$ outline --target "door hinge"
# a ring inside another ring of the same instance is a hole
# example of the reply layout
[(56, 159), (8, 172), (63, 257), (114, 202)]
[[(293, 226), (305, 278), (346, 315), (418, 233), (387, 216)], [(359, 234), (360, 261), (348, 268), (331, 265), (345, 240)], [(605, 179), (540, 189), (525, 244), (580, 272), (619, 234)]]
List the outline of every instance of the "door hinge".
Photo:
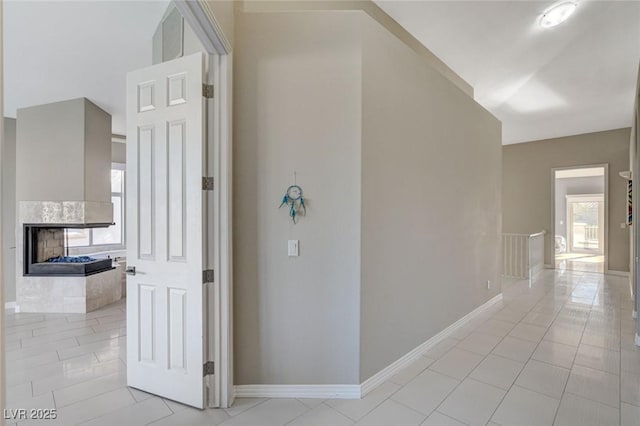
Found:
[(214, 86), (203, 83), (202, 88), (202, 96), (205, 98), (210, 99), (214, 98)]
[(208, 361), (204, 364), (203, 365), (203, 376), (213, 375), (215, 374), (214, 363), (213, 361)]
[(213, 283), (214, 281), (214, 271), (213, 269), (203, 270), (203, 284), (209, 283)]
[(202, 189), (206, 191), (214, 190), (214, 178), (212, 177), (203, 177), (202, 180)]

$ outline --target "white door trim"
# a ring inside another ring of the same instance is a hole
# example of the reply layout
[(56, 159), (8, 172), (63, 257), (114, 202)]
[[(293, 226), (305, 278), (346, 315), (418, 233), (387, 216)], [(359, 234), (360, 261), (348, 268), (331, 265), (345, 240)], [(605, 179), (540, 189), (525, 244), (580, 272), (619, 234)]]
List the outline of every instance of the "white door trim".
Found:
[(205, 0), (174, 0), (174, 3), (178, 9), (207, 51), (208, 54), (226, 55), (231, 53), (231, 46), (216, 18)]
[[(2, 316), (0, 316), (0, 410), (3, 414), (6, 406), (6, 385), (5, 362), (5, 340), (4, 333), (5, 321), (4, 311)], [(0, 1), (0, 97), (3, 96), (4, 89), (3, 64), (3, 35), (2, 31), (3, 25), (3, 5)], [(0, 123), (0, 187), (2, 183), (2, 164), (4, 140), (4, 119)], [(4, 285), (3, 274), (0, 274), (0, 307), (4, 305)], [(0, 228), (0, 247), (4, 247), (4, 237)], [(3, 102), (0, 102), (0, 117), (4, 118), (3, 108)], [(2, 200), (0, 196), (0, 224), (2, 221)], [(0, 250), (0, 264), (2, 264), (2, 250)], [(4, 420), (0, 420), (0, 425), (4, 425)]]
[(212, 196), (208, 197), (208, 206), (210, 211), (208, 232), (211, 246), (209, 264), (215, 270), (214, 281), (208, 290), (208, 299), (214, 316), (209, 319), (209, 326), (213, 333), (213, 339), (209, 339), (209, 347), (210, 361), (215, 361), (215, 373), (209, 380), (208, 386), (215, 391), (210, 393), (209, 406), (226, 408), (232, 405), (234, 396), (233, 387), (232, 290), (232, 126), (232, 60), (231, 46), (205, 0), (188, 1), (184, 0), (174, 0), (175, 5), (205, 48), (209, 57), (208, 83), (214, 86), (214, 98), (208, 102), (208, 153), (207, 164), (210, 177), (214, 177), (215, 187)]
[(552, 268), (555, 269), (555, 205), (555, 193), (556, 171), (589, 168), (595, 168), (600, 167), (604, 168), (604, 247), (604, 272), (606, 275), (609, 271), (609, 240), (608, 236), (609, 222), (609, 163), (601, 163), (599, 164), (592, 164), (571, 166), (557, 167), (551, 168), (551, 217), (550, 224), (552, 245), (551, 243), (552, 253)]

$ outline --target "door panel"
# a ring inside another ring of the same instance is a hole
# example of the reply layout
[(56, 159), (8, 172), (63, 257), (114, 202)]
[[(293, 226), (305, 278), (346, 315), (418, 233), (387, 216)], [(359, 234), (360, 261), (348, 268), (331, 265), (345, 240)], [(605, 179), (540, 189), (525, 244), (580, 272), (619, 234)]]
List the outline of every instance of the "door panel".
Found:
[(569, 251), (576, 253), (594, 253), (603, 254), (604, 230), (604, 200), (603, 196), (567, 196), (567, 234), (569, 243)]
[(205, 360), (204, 293), (202, 274), (205, 256), (204, 196), (202, 186), (204, 150), (204, 101), (202, 97), (203, 54), (196, 54), (129, 73), (127, 81), (127, 221), (127, 258), (129, 267), (136, 266), (135, 275), (129, 275), (127, 281), (127, 381), (130, 386), (199, 408), (204, 406), (203, 364)]
[[(138, 195), (137, 199), (138, 203), (139, 220), (138, 227), (140, 232), (136, 236), (138, 239), (139, 257), (148, 260), (153, 260), (155, 251), (154, 248), (154, 231), (155, 227), (154, 214), (154, 157), (153, 153), (155, 145), (154, 130), (154, 126), (146, 126), (138, 128), (137, 152), (138, 150), (138, 167), (136, 175), (139, 183), (138, 188)], [(127, 205), (134, 205), (132, 202)]]

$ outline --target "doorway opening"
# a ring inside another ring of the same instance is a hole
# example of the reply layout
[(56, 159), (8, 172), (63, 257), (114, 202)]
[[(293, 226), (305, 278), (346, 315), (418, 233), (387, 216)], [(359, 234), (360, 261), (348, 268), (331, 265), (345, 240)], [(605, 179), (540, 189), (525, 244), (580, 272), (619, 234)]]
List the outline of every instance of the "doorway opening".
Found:
[(605, 273), (607, 269), (607, 165), (599, 165), (574, 168), (555, 169), (553, 173), (554, 255), (555, 268), (573, 271)]
[[(102, 411), (62, 419), (64, 424), (79, 423), (98, 416), (118, 416), (121, 405), (110, 404), (113, 394), (98, 404), (106, 390), (100, 384), (106, 376), (118, 376), (109, 391), (128, 404), (144, 403), (136, 389), (199, 408), (229, 407), (233, 401), (231, 326), (230, 126), (231, 122), (231, 49), (206, 1), (198, 0), (186, 2), (96, 2), (89, 5), (58, 3), (50, 7), (14, 1), (4, 17), (14, 24), (5, 28), (5, 65), (10, 64), (6, 87), (13, 87), (13, 110), (49, 104), (79, 95), (93, 98), (109, 117), (109, 123), (91, 129), (92, 138), (111, 145), (111, 149), (75, 162), (67, 146), (56, 151), (68, 153), (66, 169), (73, 165), (87, 171), (87, 158), (95, 171), (98, 157), (112, 167), (110, 183), (107, 166), (100, 178), (88, 180), (94, 193), (110, 194), (117, 226), (92, 229), (73, 227), (75, 223), (30, 221), (19, 227), (14, 217), (5, 235), (16, 235), (15, 228), (30, 234), (25, 250), (12, 250), (32, 258), (25, 266), (15, 258), (5, 264), (15, 265), (10, 277), (14, 289), (1, 326), (11, 338), (0, 340), (0, 359), (8, 359), (9, 380), (1, 381), (10, 408), (17, 412), (39, 407), (46, 396), (46, 408), (70, 407), (88, 400)], [(31, 279), (54, 275), (53, 307), (25, 309), (17, 293), (16, 277)], [(81, 290), (86, 291), (86, 280), (92, 280), (91, 292), (104, 301), (106, 286), (92, 277), (117, 272), (116, 289), (134, 288), (129, 297), (100, 308), (90, 307), (70, 284), (83, 280)], [(50, 26), (47, 51), (71, 52), (83, 61), (37, 55), (38, 67), (21, 59), (31, 40), (41, 47), (43, 40), (32, 28)], [(183, 67), (123, 90), (124, 76), (162, 66), (178, 66), (198, 54), (197, 73), (187, 73)], [(56, 79), (35, 91), (20, 77), (27, 69), (57, 68)], [(158, 115), (162, 107), (170, 110), (159, 125), (150, 119), (139, 125), (127, 117), (127, 110), (142, 116)], [(137, 367), (131, 359), (139, 364), (154, 363), (158, 368), (138, 382), (130, 380)], [(117, 47), (118, 60), (104, 65), (97, 59), (110, 58), (110, 50), (94, 57), (95, 45)], [(164, 288), (148, 279), (139, 285), (123, 277), (126, 263), (128, 276), (151, 277), (162, 273)], [(84, 391), (63, 403), (52, 396), (80, 384)], [(18, 212), (15, 192), (16, 134), (17, 119), (13, 119), (13, 209)], [(140, 234), (131, 230), (140, 209), (151, 216)], [(166, 258), (165, 264), (146, 271), (141, 266), (141, 258)], [(154, 421), (177, 412), (164, 406), (143, 410), (152, 413)], [(148, 154), (140, 163), (125, 152), (135, 146), (137, 154)], [(216, 182), (215, 192), (203, 189), (203, 176)], [(167, 271), (181, 268), (189, 271), (169, 280)], [(85, 209), (57, 210), (74, 218)], [(132, 185), (140, 174), (152, 185)], [(32, 393), (34, 382), (45, 380), (48, 384)], [(121, 172), (119, 187), (112, 182), (115, 169)], [(188, 260), (197, 259), (198, 267), (186, 267)], [(96, 215), (95, 201), (90, 197), (92, 218)], [(75, 181), (65, 176), (60, 189)], [(134, 251), (139, 240), (151, 244)], [(90, 225), (111, 225), (109, 218)], [(170, 223), (165, 233), (155, 224)], [(62, 21), (70, 31), (56, 31)], [(66, 310), (65, 301), (69, 299), (76, 304)], [(65, 203), (76, 198), (57, 196)], [(191, 244), (190, 231), (200, 244)], [(83, 32), (82, 44), (75, 36)], [(139, 295), (142, 303), (131, 303)], [(46, 195), (40, 200), (57, 200)], [(47, 137), (33, 144), (47, 143)], [(85, 22), (99, 23), (87, 28)], [(187, 373), (194, 381), (186, 383)]]

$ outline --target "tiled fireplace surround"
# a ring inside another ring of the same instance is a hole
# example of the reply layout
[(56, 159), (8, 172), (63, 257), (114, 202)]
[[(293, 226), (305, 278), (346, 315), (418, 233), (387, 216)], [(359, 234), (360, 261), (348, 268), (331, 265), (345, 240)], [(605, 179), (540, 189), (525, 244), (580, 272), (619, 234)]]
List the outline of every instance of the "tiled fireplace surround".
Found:
[[(24, 312), (59, 313), (87, 313), (118, 300), (122, 297), (121, 278), (122, 274), (121, 265), (115, 269), (83, 277), (45, 276), (24, 276), (24, 224), (53, 225), (67, 224), (75, 226), (85, 224), (112, 223), (112, 207), (110, 203), (79, 201), (20, 201), (18, 208), (18, 218), (16, 232), (16, 257), (17, 311)], [(45, 238), (38, 248), (38, 262), (60, 255), (64, 255), (64, 229), (47, 229), (39, 230), (44, 233)]]

